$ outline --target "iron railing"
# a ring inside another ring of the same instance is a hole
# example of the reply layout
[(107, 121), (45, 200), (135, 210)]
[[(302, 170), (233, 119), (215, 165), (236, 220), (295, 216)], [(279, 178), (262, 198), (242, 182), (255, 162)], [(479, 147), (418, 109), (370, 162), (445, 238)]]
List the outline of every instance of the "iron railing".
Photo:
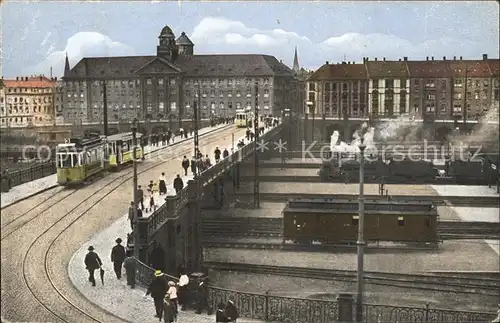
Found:
[[(152, 237), (157, 230), (169, 219), (177, 218), (182, 210), (188, 202), (188, 189), (189, 185), (186, 185), (176, 196), (171, 198), (169, 197), (166, 202), (156, 210), (148, 218), (148, 236)], [(201, 173), (198, 178), (198, 184), (200, 188), (202, 188), (208, 185), (225, 173), (229, 171), (234, 165), (242, 161), (253, 152), (255, 146), (255, 142), (251, 142), (240, 149), (236, 150), (230, 155), (212, 166)], [(264, 142), (274, 136), (281, 128), (281, 124), (262, 135), (261, 140)], [(173, 203), (173, 205), (169, 205), (169, 203)]]
[[(210, 309), (215, 309), (219, 303), (225, 304), (230, 299), (234, 302), (239, 312), (240, 316), (272, 322), (295, 323), (332, 323), (340, 321), (340, 305), (338, 301), (293, 297), (288, 297), (273, 295), (268, 292), (262, 294), (245, 292), (208, 285), (208, 301)], [(490, 322), (496, 317), (494, 313), (464, 311), (431, 308), (428, 304), (424, 307), (414, 307), (371, 304), (363, 304), (363, 322), (370, 323), (376, 322), (413, 323), (441, 323), (450, 322), (459, 323)], [(154, 276), (154, 269), (136, 259), (136, 281), (143, 286), (148, 286)], [(165, 275), (173, 282), (179, 279), (170, 275)], [(353, 308), (352, 314), (356, 313)]]
[(11, 188), (19, 185), (39, 179), (48, 176), (55, 174), (57, 171), (56, 165), (54, 161), (50, 161), (46, 162), (33, 164), (31, 166), (24, 168), (18, 170), (10, 171), (6, 174), (1, 174), (2, 186)]

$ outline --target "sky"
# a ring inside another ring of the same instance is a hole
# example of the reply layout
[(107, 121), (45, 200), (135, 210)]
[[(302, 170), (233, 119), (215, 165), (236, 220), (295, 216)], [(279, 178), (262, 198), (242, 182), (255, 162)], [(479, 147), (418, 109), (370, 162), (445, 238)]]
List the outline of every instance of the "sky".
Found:
[(155, 55), (159, 32), (167, 24), (178, 37), (183, 30), (195, 44), (195, 53), (202, 54), (229, 53), (258, 53), (272, 55), (292, 67), (295, 46), (297, 46), (300, 65), (305, 68), (315, 70), (327, 61), (337, 63), (343, 60), (361, 62), (363, 57), (397, 59), (406, 56), (410, 59), (423, 59), (427, 56), (478, 58), (485, 52), (491, 57), (499, 57), (499, 6), (496, 1), (446, 2), (376, 1), (364, 2), (314, 1), (309, 2), (287, 1), (204, 2), (198, 1), (106, 2), (67, 2), (63, 1), (23, 2), (7, 0), (1, 5), (2, 43), (2, 76), (9, 78), (34, 74), (49, 74), (52, 66), (53, 76), (61, 76), (63, 72), (65, 53), (69, 55), (70, 65), (74, 66), (83, 57), (143, 55)]

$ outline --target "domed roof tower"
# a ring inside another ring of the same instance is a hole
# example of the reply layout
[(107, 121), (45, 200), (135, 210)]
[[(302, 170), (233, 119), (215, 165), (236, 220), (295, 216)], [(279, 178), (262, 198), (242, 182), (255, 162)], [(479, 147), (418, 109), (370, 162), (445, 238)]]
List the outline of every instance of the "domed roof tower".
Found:
[(161, 31), (159, 37), (159, 44), (157, 47), (157, 56), (160, 57), (165, 58), (169, 60), (174, 60), (177, 54), (177, 47), (175, 43), (175, 36), (172, 30), (169, 26), (165, 26)]
[(194, 45), (192, 42), (185, 33), (186, 32), (182, 32), (180, 37), (178, 37), (176, 41), (176, 45), (177, 45), (179, 50), (179, 54), (189, 55), (193, 55), (194, 53)]

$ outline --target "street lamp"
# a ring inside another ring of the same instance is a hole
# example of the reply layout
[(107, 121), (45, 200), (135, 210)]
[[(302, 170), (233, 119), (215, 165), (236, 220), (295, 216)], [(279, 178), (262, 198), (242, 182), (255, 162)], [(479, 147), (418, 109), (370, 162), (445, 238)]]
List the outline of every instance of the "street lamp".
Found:
[(359, 185), (359, 211), (358, 228), (357, 251), (357, 287), (356, 310), (356, 321), (361, 323), (363, 316), (362, 310), (363, 300), (363, 295), (364, 283), (363, 279), (364, 273), (364, 250), (365, 246), (364, 235), (364, 153), (366, 146), (364, 143), (363, 134), (361, 136), (361, 142), (359, 146), (360, 152), (360, 167), (359, 174), (360, 178)]
[(314, 102), (310, 101), (307, 101), (306, 104), (308, 108), (306, 112), (312, 114), (312, 128), (311, 132), (312, 136), (311, 137), (313, 142), (314, 140)]
[(139, 260), (139, 238), (138, 217), (138, 199), (137, 188), (138, 184), (137, 169), (137, 157), (136, 153), (137, 143), (137, 136), (138, 122), (137, 118), (134, 118), (131, 129), (133, 138), (133, 190), (134, 220), (135, 224), (134, 231), (134, 257)]

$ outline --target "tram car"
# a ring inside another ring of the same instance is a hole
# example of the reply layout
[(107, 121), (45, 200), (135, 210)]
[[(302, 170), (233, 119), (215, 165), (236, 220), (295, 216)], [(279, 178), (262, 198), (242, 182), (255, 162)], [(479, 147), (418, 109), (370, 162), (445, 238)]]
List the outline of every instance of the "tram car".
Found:
[[(283, 243), (314, 244), (332, 245), (345, 244), (352, 244), (356, 242), (359, 222), (358, 209), (358, 199), (342, 200), (319, 198), (311, 199), (300, 198), (289, 200), (283, 211)], [(365, 204), (365, 240), (368, 242), (387, 241), (409, 243), (437, 243), (438, 239), (437, 232), (437, 223), (438, 215), (436, 207), (430, 201), (393, 201), (381, 199), (366, 199)]]
[(253, 121), (253, 113), (249, 111), (241, 110), (237, 110), (236, 113), (236, 118), (235, 122), (237, 127), (242, 128), (252, 127)]
[[(113, 135), (107, 137), (107, 148), (108, 152), (109, 168), (112, 170), (117, 170), (121, 167), (133, 161), (133, 132), (128, 132), (126, 133), (121, 133)], [(139, 161), (144, 155), (143, 147), (139, 145), (142, 139), (142, 134), (136, 132), (137, 141), (138, 145), (136, 149), (136, 157)]]
[(57, 146), (56, 158), (57, 170), (57, 178), (58, 184), (64, 186), (81, 185), (89, 178), (106, 169), (105, 152), (105, 138), (94, 134), (87, 137), (81, 138), (73, 138), (67, 139), (64, 143)]

